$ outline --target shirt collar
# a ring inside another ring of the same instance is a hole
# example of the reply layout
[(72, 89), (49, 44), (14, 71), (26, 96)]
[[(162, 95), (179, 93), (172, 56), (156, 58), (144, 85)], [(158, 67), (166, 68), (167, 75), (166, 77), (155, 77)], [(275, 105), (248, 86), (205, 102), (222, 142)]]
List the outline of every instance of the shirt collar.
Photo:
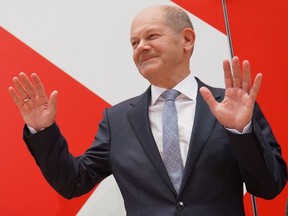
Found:
[[(190, 73), (188, 76), (174, 87), (172, 88), (178, 91), (185, 96), (191, 100), (197, 101), (196, 100), (198, 88), (198, 84), (194, 76)], [(162, 93), (167, 89), (151, 85), (151, 105), (155, 104), (155, 103)]]

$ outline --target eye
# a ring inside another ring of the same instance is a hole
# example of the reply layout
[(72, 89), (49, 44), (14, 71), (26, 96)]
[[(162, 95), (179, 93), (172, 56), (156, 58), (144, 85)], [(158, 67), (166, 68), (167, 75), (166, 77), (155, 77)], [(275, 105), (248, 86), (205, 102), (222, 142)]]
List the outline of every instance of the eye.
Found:
[(151, 40), (153, 40), (159, 38), (161, 36), (158, 34), (150, 34), (148, 38)]
[(131, 46), (132, 44), (133, 49), (136, 49), (139, 43), (139, 41), (131, 41)]

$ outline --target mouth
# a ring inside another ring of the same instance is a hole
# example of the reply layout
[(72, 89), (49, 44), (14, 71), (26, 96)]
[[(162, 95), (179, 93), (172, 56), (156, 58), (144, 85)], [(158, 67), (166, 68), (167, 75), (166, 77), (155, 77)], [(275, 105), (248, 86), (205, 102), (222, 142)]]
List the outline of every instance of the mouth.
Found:
[(148, 57), (144, 57), (140, 59), (141, 66), (144, 62), (150, 61), (149, 60), (156, 57), (150, 56), (146, 56)]

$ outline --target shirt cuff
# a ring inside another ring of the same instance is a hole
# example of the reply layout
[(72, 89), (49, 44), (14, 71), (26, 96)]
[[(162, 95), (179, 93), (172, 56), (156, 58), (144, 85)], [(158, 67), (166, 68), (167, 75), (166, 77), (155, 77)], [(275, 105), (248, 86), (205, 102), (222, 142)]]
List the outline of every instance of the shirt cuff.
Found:
[[(33, 128), (27, 125), (27, 127), (29, 130), (31, 134), (32, 135), (37, 133), (37, 131)], [(42, 129), (39, 130), (41, 131), (45, 129), (46, 128), (42, 128)]]
[(247, 134), (252, 132), (252, 121), (250, 121), (244, 128), (242, 132), (237, 131), (239, 130), (227, 128), (226, 127), (224, 128), (232, 133), (237, 134)]
[(27, 127), (29, 130), (31, 134), (32, 135), (37, 133), (37, 131), (33, 128), (27, 125)]

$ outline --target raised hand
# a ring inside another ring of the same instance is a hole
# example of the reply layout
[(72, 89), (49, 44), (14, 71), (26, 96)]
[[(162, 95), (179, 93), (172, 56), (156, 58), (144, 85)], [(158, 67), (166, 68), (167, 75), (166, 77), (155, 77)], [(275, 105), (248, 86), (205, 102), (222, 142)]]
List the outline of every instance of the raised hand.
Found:
[(39, 77), (34, 73), (31, 76), (31, 81), (25, 73), (21, 72), (18, 77), (13, 77), (12, 81), (14, 86), (14, 87), (10, 86), (8, 90), (10, 95), (18, 108), (20, 112), (25, 123), (29, 126), (38, 131), (51, 125), (55, 122), (57, 101), (57, 97), (58, 91), (53, 91), (48, 99), (45, 90)]
[(257, 74), (255, 78), (254, 82), (251, 89), (251, 82), (250, 63), (246, 60), (242, 62), (242, 69), (240, 63), (238, 56), (232, 59), (232, 68), (229, 61), (230, 60), (224, 60), (223, 64), (225, 83), (226, 88), (225, 91), (225, 96), (222, 102), (218, 103), (214, 98), (211, 92), (205, 87), (200, 88), (200, 92), (207, 103), (211, 111), (220, 123), (224, 126), (228, 128), (235, 129), (240, 132), (242, 132), (245, 126), (250, 122), (252, 118), (254, 105), (259, 91), (262, 80), (262, 74)]

